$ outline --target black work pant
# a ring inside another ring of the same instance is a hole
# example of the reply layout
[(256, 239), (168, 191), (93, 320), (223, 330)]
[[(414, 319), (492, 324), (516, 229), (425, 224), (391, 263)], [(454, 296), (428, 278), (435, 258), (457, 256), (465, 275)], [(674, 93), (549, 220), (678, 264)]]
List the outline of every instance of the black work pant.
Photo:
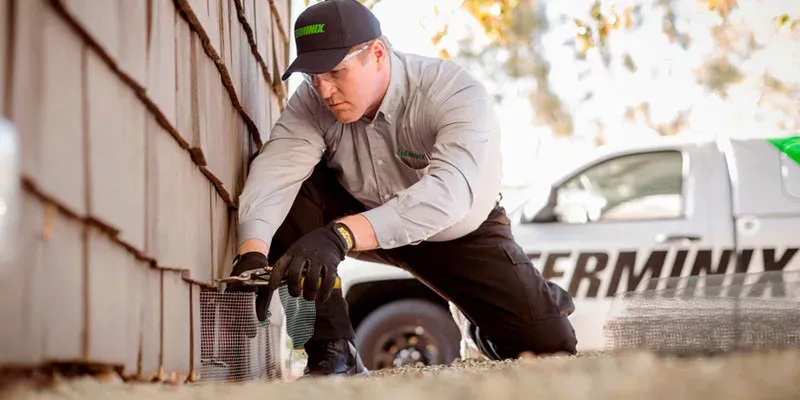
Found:
[[(520, 246), (515, 242), (504, 210), (498, 206), (490, 214), (482, 225), (470, 234), (452, 241), (438, 242), (424, 242), (393, 249), (381, 249), (355, 254), (355, 258), (386, 263), (405, 269), (441, 296), (457, 305), (467, 318), (481, 330), (482, 335), (492, 342), (501, 358), (515, 358), (524, 350), (539, 354), (561, 352), (574, 353), (577, 342), (574, 331), (566, 316), (572, 304), (566, 291), (542, 278)], [(365, 211), (365, 207), (348, 193), (338, 182), (333, 171), (327, 168), (324, 159), (303, 184), (287, 217), (276, 233), (270, 247), (269, 261), (272, 265), (292, 243), (308, 232), (340, 217)], [(351, 338), (355, 336), (341, 289), (335, 289), (327, 302), (316, 301), (316, 316), (312, 340)]]

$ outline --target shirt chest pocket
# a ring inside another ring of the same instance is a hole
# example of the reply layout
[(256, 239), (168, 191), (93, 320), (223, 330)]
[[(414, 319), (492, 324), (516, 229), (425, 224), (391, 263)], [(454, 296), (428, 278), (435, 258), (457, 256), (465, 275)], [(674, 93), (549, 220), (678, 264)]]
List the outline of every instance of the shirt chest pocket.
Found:
[(422, 170), (427, 168), (430, 164), (430, 157), (433, 147), (433, 142), (427, 143), (426, 136), (420, 132), (415, 132), (411, 127), (403, 127), (399, 133), (396, 147), (395, 156), (404, 165), (415, 170)]

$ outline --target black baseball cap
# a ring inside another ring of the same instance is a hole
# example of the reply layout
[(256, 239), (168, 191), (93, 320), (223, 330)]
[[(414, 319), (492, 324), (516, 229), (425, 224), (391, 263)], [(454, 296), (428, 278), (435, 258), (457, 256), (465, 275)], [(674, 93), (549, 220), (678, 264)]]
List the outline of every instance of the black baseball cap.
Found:
[(320, 73), (328, 72), (341, 62), (353, 46), (378, 38), (382, 35), (379, 21), (368, 8), (356, 0), (326, 0), (309, 7), (300, 14), (296, 21), (294, 30), (297, 56), (281, 77), (285, 81), (293, 72)]

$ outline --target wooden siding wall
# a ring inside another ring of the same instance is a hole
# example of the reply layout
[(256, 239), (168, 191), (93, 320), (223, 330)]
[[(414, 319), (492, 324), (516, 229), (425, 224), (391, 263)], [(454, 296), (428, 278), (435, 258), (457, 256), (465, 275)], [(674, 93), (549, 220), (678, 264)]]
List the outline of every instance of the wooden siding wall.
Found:
[(0, 109), (22, 136), (23, 218), (18, 236), (22, 253), (12, 275), (0, 281), (0, 363), (4, 366), (38, 366), (54, 362), (79, 362), (117, 366), (127, 375), (147, 379), (176, 373), (187, 378), (198, 375), (200, 338), (199, 295), (201, 287), (213, 287), (215, 277), (228, 275), (235, 244), (236, 200), (246, 177), (248, 161), (266, 139), (285, 102), (286, 87), (279, 77), (288, 60), (289, 0), (0, 0)]

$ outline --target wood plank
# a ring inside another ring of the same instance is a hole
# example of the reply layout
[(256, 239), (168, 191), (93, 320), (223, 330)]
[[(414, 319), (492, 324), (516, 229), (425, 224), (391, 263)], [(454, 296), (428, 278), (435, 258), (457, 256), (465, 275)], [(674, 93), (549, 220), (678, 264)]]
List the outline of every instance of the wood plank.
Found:
[(268, 0), (256, 0), (254, 4), (256, 15), (256, 23), (257, 51), (266, 66), (268, 74), (273, 75), (272, 62), (272, 49), (273, 45), (272, 34), (272, 11)]
[(86, 211), (86, 187), (84, 153), (83, 102), (79, 100), (84, 95), (82, 85), (82, 52), (85, 48), (80, 39), (64, 21), (52, 11), (47, 11), (45, 20), (38, 22), (44, 25), (45, 41), (43, 52), (46, 67), (45, 74), (41, 78), (44, 82), (44, 89), (41, 101), (42, 137), (40, 150), (41, 175), (38, 183), (41, 189), (53, 196), (78, 215), (83, 215)]
[(240, 42), (242, 45), (241, 57), (242, 79), (242, 85), (241, 100), (244, 111), (257, 126), (260, 125), (260, 100), (258, 96), (258, 76), (261, 73), (260, 68), (249, 44), (244, 29), (240, 30)]
[(192, 56), (194, 37), (196, 35), (191, 29), (188, 23), (181, 17), (175, 19), (176, 63), (177, 90), (176, 101), (176, 111), (177, 115), (176, 128), (183, 140), (188, 143), (192, 142)]
[(194, 34), (192, 43), (191, 66), (191, 104), (192, 130), (189, 148), (193, 161), (200, 166), (207, 166), (207, 160), (205, 151), (208, 141), (208, 108), (207, 104), (209, 79), (210, 74), (208, 71), (216, 68), (210, 58), (207, 56), (200, 40)]
[(193, 163), (189, 154), (152, 118), (148, 117), (147, 220), (147, 235), (146, 254), (156, 261), (157, 265), (161, 267), (186, 270), (187, 277), (198, 282), (210, 283), (211, 273), (210, 194), (212, 190), (211, 183), (200, 169)]
[(229, 139), (233, 141), (230, 144), (232, 157), (229, 160), (229, 167), (234, 173), (234, 185), (232, 189), (232, 194), (234, 197), (234, 205), (238, 204), (238, 198), (242, 191), (246, 178), (245, 172), (242, 167), (246, 161), (247, 154), (244, 150), (243, 143), (247, 139), (250, 134), (250, 128), (238, 112), (233, 115), (234, 125), (234, 132), (237, 134)]
[(223, 16), (220, 3), (219, 2), (225, 0), (208, 0), (208, 23), (209, 29), (208, 34), (210, 43), (217, 53), (218, 57), (222, 46), (222, 42), (220, 28), (220, 21)]
[(163, 298), (162, 321), (163, 326), (162, 337), (162, 352), (163, 370), (167, 377), (177, 374), (179, 380), (183, 381), (189, 376), (191, 357), (191, 322), (190, 318), (191, 304), (190, 283), (183, 280), (180, 271), (164, 270), (162, 274), (163, 280)]
[(149, 113), (146, 119), (147, 129), (147, 231), (146, 254), (157, 262), (159, 266), (181, 268), (185, 250), (185, 223), (183, 209), (185, 205), (183, 201), (185, 195), (183, 190), (187, 169), (187, 164), (191, 164), (189, 154), (183, 150), (170, 134), (165, 131)]
[(25, 367), (34, 366), (40, 362), (43, 350), (42, 345), (45, 331), (38, 325), (38, 305), (43, 300), (34, 296), (33, 290), (42, 265), (43, 245), (42, 238), (45, 209), (44, 204), (26, 190), (22, 190), (20, 198), (21, 216), (16, 233), (17, 250), (15, 267), (9, 269), (0, 281), (0, 315), (4, 315), (4, 320), (0, 327), (0, 363)]
[(273, 68), (275, 71), (271, 84), (276, 87), (280, 87), (276, 93), (280, 96), (278, 101), (282, 101), (284, 96), (286, 96), (287, 88), (287, 83), (281, 80), (281, 76), (287, 70), (288, 62), (286, 52), (287, 51), (286, 46), (281, 36), (277, 34), (278, 24), (273, 20), (273, 32), (276, 33), (272, 35), (273, 39)]
[(140, 252), (144, 252), (146, 244), (146, 170), (146, 117), (149, 113), (145, 106), (132, 90), (126, 88), (121, 91), (121, 101), (125, 126), (123, 127), (124, 139), (127, 149), (119, 149), (125, 153), (119, 155), (119, 163), (128, 166), (128, 170), (124, 177), (119, 178), (127, 184), (121, 186), (120, 190), (124, 195), (124, 199), (118, 199), (119, 210), (124, 216), (119, 217), (121, 229), (117, 238)]
[(86, 78), (89, 155), (90, 176), (89, 189), (89, 214), (95, 219), (119, 232), (120, 239), (140, 251), (144, 250), (145, 210), (145, 107), (132, 91), (92, 50), (86, 53)]
[(136, 299), (133, 294), (137, 282), (131, 280), (132, 261), (129, 253), (122, 245), (115, 243), (109, 235), (95, 228), (88, 228), (88, 278), (87, 299), (88, 303), (87, 362), (124, 366), (128, 360), (128, 348), (131, 344), (128, 337), (129, 321), (128, 304)]
[[(273, 127), (280, 116), (281, 111), (279, 101), (280, 103), (279, 97), (277, 94), (270, 92), (270, 104), (269, 108), (271, 116), (270, 120)], [(271, 130), (269, 131), (264, 131), (260, 132), (261, 136), (262, 143), (266, 143), (270, 136)]]
[(150, 0), (151, 4), (150, 36), (148, 56), (148, 65), (147, 96), (156, 106), (170, 125), (175, 126), (176, 119), (175, 60), (175, 20), (177, 13), (173, 1)]
[(43, 235), (42, 264), (34, 278), (32, 292), (37, 304), (33, 307), (36, 320), (34, 328), (42, 331), (43, 362), (79, 362), (84, 360), (83, 334), (87, 327), (85, 309), (85, 290), (86, 258), (85, 254), (86, 238), (85, 225), (79, 220), (68, 217), (51, 206), (45, 214)]
[[(262, 74), (260, 74), (258, 80), (261, 102), (260, 112), (261, 118), (260, 116), (261, 123), (258, 127), (258, 131), (256, 137), (263, 142), (263, 137), (268, 135), (275, 121), (273, 121), (270, 109), (270, 97), (273, 95), (266, 77)], [(256, 148), (250, 150), (249, 154), (252, 155)]]
[(120, 25), (115, 16), (119, 15), (119, 0), (104, 0), (100, 2), (93, 0), (59, 0), (66, 11), (88, 34), (116, 64), (119, 57), (120, 41)]
[(184, 200), (183, 214), (185, 231), (185, 242), (184, 246), (186, 250), (183, 256), (183, 267), (189, 270), (184, 276), (193, 281), (212, 285), (212, 253), (211, 248), (212, 244), (211, 221), (211, 196), (214, 191), (211, 183), (198, 167), (190, 164), (184, 186), (184, 192), (186, 196)]
[[(292, 0), (274, 0), (274, 3), (277, 10), (276, 17), (278, 19), (280, 19), (281, 24), (281, 28), (288, 38), (293, 38), (291, 26), (293, 25), (289, 13), (289, 2)], [(276, 36), (281, 40), (283, 40), (279, 33), (276, 32)]]
[(12, 37), (14, 42), (11, 60), (11, 78), (8, 82), (10, 94), (10, 103), (4, 108), (19, 132), (21, 151), (21, 173), (30, 179), (34, 179), (40, 176), (39, 150), (41, 140), (41, 129), (42, 123), (40, 101), (42, 94), (44, 83), (41, 78), (44, 74), (44, 56), (42, 52), (44, 30), (40, 27), (46, 11), (44, 0), (33, 0), (15, 3), (14, 14), (10, 16), (14, 24), (14, 33)]
[(197, 23), (201, 26), (194, 28), (200, 30), (207, 34), (207, 30), (211, 28), (209, 20), (209, 15), (208, 0), (177, 0), (177, 4), (186, 12), (192, 16), (192, 19), (196, 18), (196, 21), (189, 20), (193, 23)]
[(177, 6), (184, 11), (190, 23), (196, 31), (201, 32), (201, 35), (207, 36), (215, 31), (218, 31), (218, 27), (211, 26), (209, 18), (208, 1), (206, 0), (176, 0)]
[(86, 209), (86, 187), (84, 157), (82, 68), (81, 55), (84, 47), (79, 37), (52, 9), (44, 6), (40, 0), (16, 3), (14, 56), (11, 89), (10, 118), (20, 132), (22, 151), (22, 173), (36, 184), (41, 191), (56, 199), (73, 213), (84, 216)]
[(241, 99), (242, 93), (243, 77), (242, 54), (243, 48), (247, 49), (247, 42), (242, 40), (242, 27), (237, 15), (237, 11), (233, 3), (231, 3), (236, 0), (230, 0), (229, 7), (230, 30), (228, 34), (230, 38), (231, 46), (231, 64), (227, 66), (231, 76), (232, 84), (237, 98)]
[(159, 376), (161, 365), (161, 357), (162, 313), (161, 309), (162, 297), (162, 286), (161, 279), (162, 270), (148, 266), (141, 270), (143, 277), (143, 296), (140, 309), (141, 315), (141, 362), (138, 375), (141, 379), (150, 380)]
[(190, 315), (191, 339), (189, 380), (192, 382), (199, 380), (202, 366), (201, 350), (202, 346), (201, 337), (202, 339), (202, 320), (200, 306), (200, 293), (202, 289), (197, 283), (190, 286), (190, 306), (191, 310)]
[(257, 38), (255, 34), (257, 27), (256, 15), (255, 4), (254, 0), (241, 0), (245, 19), (246, 26), (253, 35), (253, 40), (251, 45), (257, 45)]
[(126, 277), (128, 284), (128, 301), (126, 302), (127, 318), (125, 337), (126, 348), (125, 361), (122, 373), (125, 378), (135, 377), (139, 372), (139, 355), (142, 348), (143, 334), (143, 310), (148, 298), (158, 295), (152, 292), (145, 292), (148, 264), (136, 258), (132, 253), (128, 253), (128, 268)]
[(228, 204), (215, 193), (211, 200), (212, 204), (211, 212), (212, 218), (212, 253), (213, 259), (212, 268), (212, 272), (215, 279), (220, 279), (229, 275), (232, 269), (232, 263), (236, 250), (237, 243), (236, 234), (236, 211), (229, 208)]
[(231, 30), (230, 7), (233, 7), (232, 0), (215, 0), (219, 6), (219, 12), (221, 40), (221, 46), (223, 50), (221, 54), (221, 59), (230, 75), (230, 69), (232, 65), (232, 53), (230, 32)]
[[(0, 115), (6, 115), (5, 105), (6, 91), (6, 85), (11, 83), (6, 81), (6, 70), (8, 62), (2, 62), (0, 65)], [(0, 29), (0, 59), (5, 60), (11, 60), (12, 55), (10, 53), (9, 42), (11, 39), (9, 35), (9, 29)], [(5, 27), (11, 27), (10, 10), (10, 0), (0, 0), (0, 26)]]
[[(251, 128), (248, 128), (247, 134), (240, 138), (239, 142), (242, 156), (240, 162), (240, 166), (238, 167), (241, 171), (243, 182), (245, 181), (249, 173), (249, 169), (251, 161), (254, 155), (258, 150), (258, 145), (254, 138), (259, 132), (253, 132)], [(265, 115), (268, 114), (261, 112)], [(268, 121), (266, 118), (264, 121)]]
[(118, 10), (119, 14), (118, 21), (119, 27), (119, 54), (117, 66), (124, 73), (134, 80), (143, 91), (146, 87), (148, 76), (147, 72), (148, 62), (147, 52), (148, 22), (147, 9), (148, 5), (146, 1), (137, 1), (119, 0)]
[[(208, 164), (202, 168), (210, 179), (222, 189), (226, 201), (232, 203), (236, 193), (240, 191), (243, 180), (239, 167), (242, 157), (237, 120), (242, 118), (234, 107), (226, 93), (221, 81), (209, 77), (208, 82), (206, 102), (207, 109), (206, 113), (208, 120), (208, 145), (204, 152)], [(211, 70), (210, 75), (214, 76), (215, 72)]]

